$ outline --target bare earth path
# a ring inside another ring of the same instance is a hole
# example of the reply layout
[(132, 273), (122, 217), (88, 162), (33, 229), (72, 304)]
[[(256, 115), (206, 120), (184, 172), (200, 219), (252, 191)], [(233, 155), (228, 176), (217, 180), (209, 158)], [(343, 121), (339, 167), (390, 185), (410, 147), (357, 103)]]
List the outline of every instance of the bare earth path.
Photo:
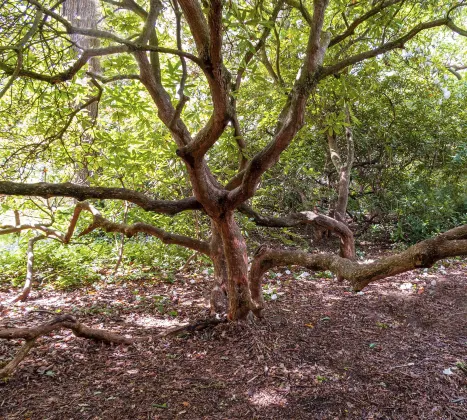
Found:
[[(334, 280), (305, 274), (302, 270), (282, 271), (268, 277), (268, 296), (272, 296), (263, 320), (241, 325), (222, 324), (184, 337), (156, 337), (159, 333), (182, 322), (207, 317), (207, 296), (210, 285), (207, 276), (188, 275), (177, 278), (173, 284), (154, 281), (128, 282), (126, 287), (109, 284), (74, 292), (34, 292), (30, 301), (13, 309), (6, 307), (0, 308), (0, 326), (21, 326), (38, 324), (52, 318), (49, 314), (29, 311), (39, 308), (70, 313), (88, 325), (148, 338), (131, 346), (107, 346), (72, 336), (70, 331), (57, 331), (43, 338), (8, 381), (0, 383), (0, 419), (342, 419), (467, 419), (467, 375), (462, 369), (467, 361), (467, 262), (452, 260), (432, 269), (398, 276), (369, 286), (362, 294), (354, 294)], [(0, 362), (11, 358), (21, 343), (1, 340), (0, 345)], [(14, 296), (14, 292), (4, 289), (0, 294), (1, 301)]]

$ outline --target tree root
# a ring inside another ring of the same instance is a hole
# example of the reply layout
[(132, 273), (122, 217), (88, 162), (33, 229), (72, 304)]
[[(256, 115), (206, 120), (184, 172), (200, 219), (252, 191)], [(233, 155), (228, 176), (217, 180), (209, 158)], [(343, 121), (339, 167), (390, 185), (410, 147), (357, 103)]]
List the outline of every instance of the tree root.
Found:
[(46, 335), (55, 330), (64, 328), (72, 330), (73, 334), (78, 337), (86, 338), (104, 342), (108, 344), (112, 343), (119, 344), (132, 344), (134, 340), (118, 334), (100, 329), (90, 328), (82, 324), (70, 315), (61, 315), (49, 322), (35, 327), (27, 328), (10, 328), (0, 329), (0, 339), (25, 339), (26, 342), (13, 359), (6, 365), (0, 369), (0, 379), (9, 376), (34, 346), (36, 341), (42, 336)]
[(171, 328), (158, 335), (161, 336), (173, 336), (194, 333), (194, 332), (203, 330), (210, 327), (215, 326), (222, 323), (226, 323), (228, 321), (225, 316), (221, 317), (215, 317), (198, 320), (192, 323), (179, 326)]

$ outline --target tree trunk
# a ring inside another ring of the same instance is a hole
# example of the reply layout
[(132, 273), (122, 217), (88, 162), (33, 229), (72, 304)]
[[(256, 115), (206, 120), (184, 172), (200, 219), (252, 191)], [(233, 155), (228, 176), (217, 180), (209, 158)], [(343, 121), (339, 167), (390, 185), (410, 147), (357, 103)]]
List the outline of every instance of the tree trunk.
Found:
[(228, 279), (228, 275), (227, 264), (224, 252), (222, 238), (215, 224), (212, 221), (211, 226), (212, 233), (211, 242), (211, 258), (214, 268), (214, 285), (211, 294), (210, 302), (211, 312), (211, 316), (217, 313), (221, 314), (227, 312), (227, 301)]
[(227, 264), (228, 282), (228, 318), (233, 321), (246, 318), (252, 306), (248, 280), (248, 260), (246, 244), (239, 227), (235, 221), (233, 212), (229, 212), (224, 214), (222, 218), (214, 221), (221, 237), (224, 250), (225, 260)]
[[(99, 17), (99, 9), (95, 0), (67, 0), (63, 5), (63, 14), (71, 23), (74, 27), (97, 29), (97, 25)], [(76, 45), (74, 49), (80, 56), (82, 48), (83, 50), (100, 47), (100, 40), (96, 38), (75, 34), (71, 34), (71, 39)], [(76, 163), (74, 182), (83, 185), (89, 185), (89, 178), (91, 174), (88, 168), (88, 162), (87, 158), (83, 158), (82, 162)], [(101, 66), (99, 57), (92, 57), (88, 63), (88, 68), (91, 73), (101, 73)], [(96, 121), (98, 114), (98, 102), (96, 101), (87, 106), (87, 111), (92, 122)], [(84, 130), (82, 139), (84, 142), (92, 145), (94, 141), (92, 134)], [(92, 82), (88, 82), (89, 87), (93, 88)]]

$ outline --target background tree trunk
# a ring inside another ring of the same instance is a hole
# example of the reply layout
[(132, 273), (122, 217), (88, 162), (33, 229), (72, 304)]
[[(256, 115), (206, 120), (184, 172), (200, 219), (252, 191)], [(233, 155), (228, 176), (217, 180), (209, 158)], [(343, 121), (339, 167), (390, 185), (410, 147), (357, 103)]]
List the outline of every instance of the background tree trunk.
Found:
[[(99, 17), (99, 9), (96, 0), (66, 0), (63, 5), (63, 15), (70, 21), (72, 25), (81, 28), (89, 28), (96, 29)], [(71, 41), (75, 44), (74, 48), (78, 55), (84, 49), (96, 48), (100, 46), (100, 41), (99, 39), (76, 34), (71, 34)], [(75, 162), (76, 165), (74, 182), (83, 185), (89, 185), (88, 179), (90, 175), (88, 167), (87, 161), (84, 157), (80, 162)], [(101, 66), (99, 57), (92, 57), (88, 63), (89, 72), (98, 74), (101, 73)], [(87, 111), (92, 122), (96, 121), (98, 114), (98, 100), (87, 106)], [(94, 140), (89, 131), (83, 131), (83, 140), (85, 143), (92, 144)], [(92, 82), (88, 82), (89, 87), (93, 87)]]

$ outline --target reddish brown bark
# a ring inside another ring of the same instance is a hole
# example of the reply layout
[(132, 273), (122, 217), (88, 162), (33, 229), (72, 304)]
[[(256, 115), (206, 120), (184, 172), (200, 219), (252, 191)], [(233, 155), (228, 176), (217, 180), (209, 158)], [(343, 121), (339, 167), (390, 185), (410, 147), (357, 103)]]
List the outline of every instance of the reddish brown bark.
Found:
[(251, 304), (251, 299), (248, 281), (248, 260), (246, 244), (239, 227), (234, 219), (233, 212), (227, 212), (223, 218), (214, 222), (222, 239), (225, 257), (228, 273), (228, 300), (229, 304), (228, 311), (228, 318), (233, 321), (246, 318), (250, 310)]
[(211, 293), (210, 303), (211, 311), (211, 315), (227, 313), (228, 307), (227, 297), (228, 289), (228, 273), (222, 238), (215, 224), (211, 222), (212, 234), (211, 241), (210, 243), (211, 259), (214, 269), (214, 284)]
[[(87, 48), (68, 70), (55, 75), (39, 74), (24, 66), (16, 70), (6, 63), (0, 61), (0, 69), (8, 75), (31, 78), (52, 83), (69, 80), (93, 58), (114, 54), (133, 54), (139, 69), (139, 78), (156, 105), (159, 117), (169, 130), (178, 148), (177, 154), (185, 163), (194, 197), (175, 202), (152, 199), (141, 193), (124, 189), (82, 187), (71, 184), (19, 184), (0, 181), (0, 194), (74, 197), (80, 200), (92, 198), (122, 199), (136, 204), (144, 209), (169, 214), (191, 209), (203, 209), (216, 226), (211, 245), (179, 235), (172, 235), (152, 226), (139, 223), (132, 225), (121, 225), (110, 222), (92, 210), (94, 222), (84, 233), (99, 227), (108, 232), (120, 232), (128, 236), (141, 232), (157, 236), (165, 242), (186, 246), (211, 256), (215, 265), (216, 281), (222, 291), (228, 277), (229, 318), (233, 320), (244, 318), (252, 305), (247, 276), (248, 267), (245, 242), (233, 216), (235, 209), (253, 196), (264, 172), (274, 165), (304, 124), (304, 117), (308, 98), (321, 80), (351, 65), (401, 47), (422, 31), (439, 26), (446, 26), (463, 36), (467, 33), (455, 25), (449, 17), (418, 24), (402, 35), (371, 50), (357, 53), (337, 62), (329, 55), (329, 64), (323, 67), (325, 53), (329, 45), (336, 45), (352, 36), (359, 25), (401, 0), (386, 0), (372, 6), (367, 12), (346, 25), (346, 30), (331, 41), (330, 35), (322, 30), (329, 0), (313, 0), (313, 15), (301, 1), (289, 0), (285, 2), (300, 11), (309, 26), (308, 40), (304, 59), (296, 81), (279, 116), (272, 140), (248, 162), (242, 157), (239, 174), (224, 188), (212, 174), (204, 157), (224, 132), (229, 122), (233, 122), (240, 149), (244, 146), (241, 136), (241, 127), (236, 117), (235, 100), (232, 94), (232, 78), (223, 61), (223, 18), (225, 2), (218, 0), (202, 3), (196, 0), (178, 0), (197, 52), (198, 56), (182, 51), (181, 38), (177, 40), (177, 49), (159, 47), (155, 28), (159, 14), (163, 12), (161, 0), (152, 0), (146, 3), (147, 11), (134, 1), (110, 2), (115, 6), (132, 12), (142, 19), (142, 31), (135, 40), (123, 39), (113, 32), (95, 28), (79, 27), (36, 0), (27, 1), (69, 34), (105, 40), (106, 48)], [(159, 53), (166, 53), (189, 59), (201, 69), (209, 86), (213, 109), (210, 119), (196, 134), (189, 131), (181, 116), (185, 98), (182, 90), (177, 108), (163, 85)], [(341, 239), (341, 255), (347, 258), (341, 264), (338, 256), (328, 262), (339, 266), (338, 275), (347, 276), (355, 252), (352, 234), (340, 225), (344, 223), (349, 177), (348, 170), (340, 174), (340, 197), (336, 209), (337, 221), (331, 222), (320, 215), (308, 214), (306, 223), (329, 225)], [(281, 14), (282, 0), (275, 5), (270, 19), (253, 51), (249, 51), (237, 72), (235, 85), (238, 89), (247, 64), (265, 44), (272, 25)], [(287, 253), (277, 254), (277, 261), (295, 259)], [(262, 265), (252, 268), (255, 282)], [(254, 288), (254, 301), (261, 301), (258, 291)], [(69, 232), (73, 233), (75, 226), (71, 226)], [(64, 243), (71, 237), (67, 233)]]

